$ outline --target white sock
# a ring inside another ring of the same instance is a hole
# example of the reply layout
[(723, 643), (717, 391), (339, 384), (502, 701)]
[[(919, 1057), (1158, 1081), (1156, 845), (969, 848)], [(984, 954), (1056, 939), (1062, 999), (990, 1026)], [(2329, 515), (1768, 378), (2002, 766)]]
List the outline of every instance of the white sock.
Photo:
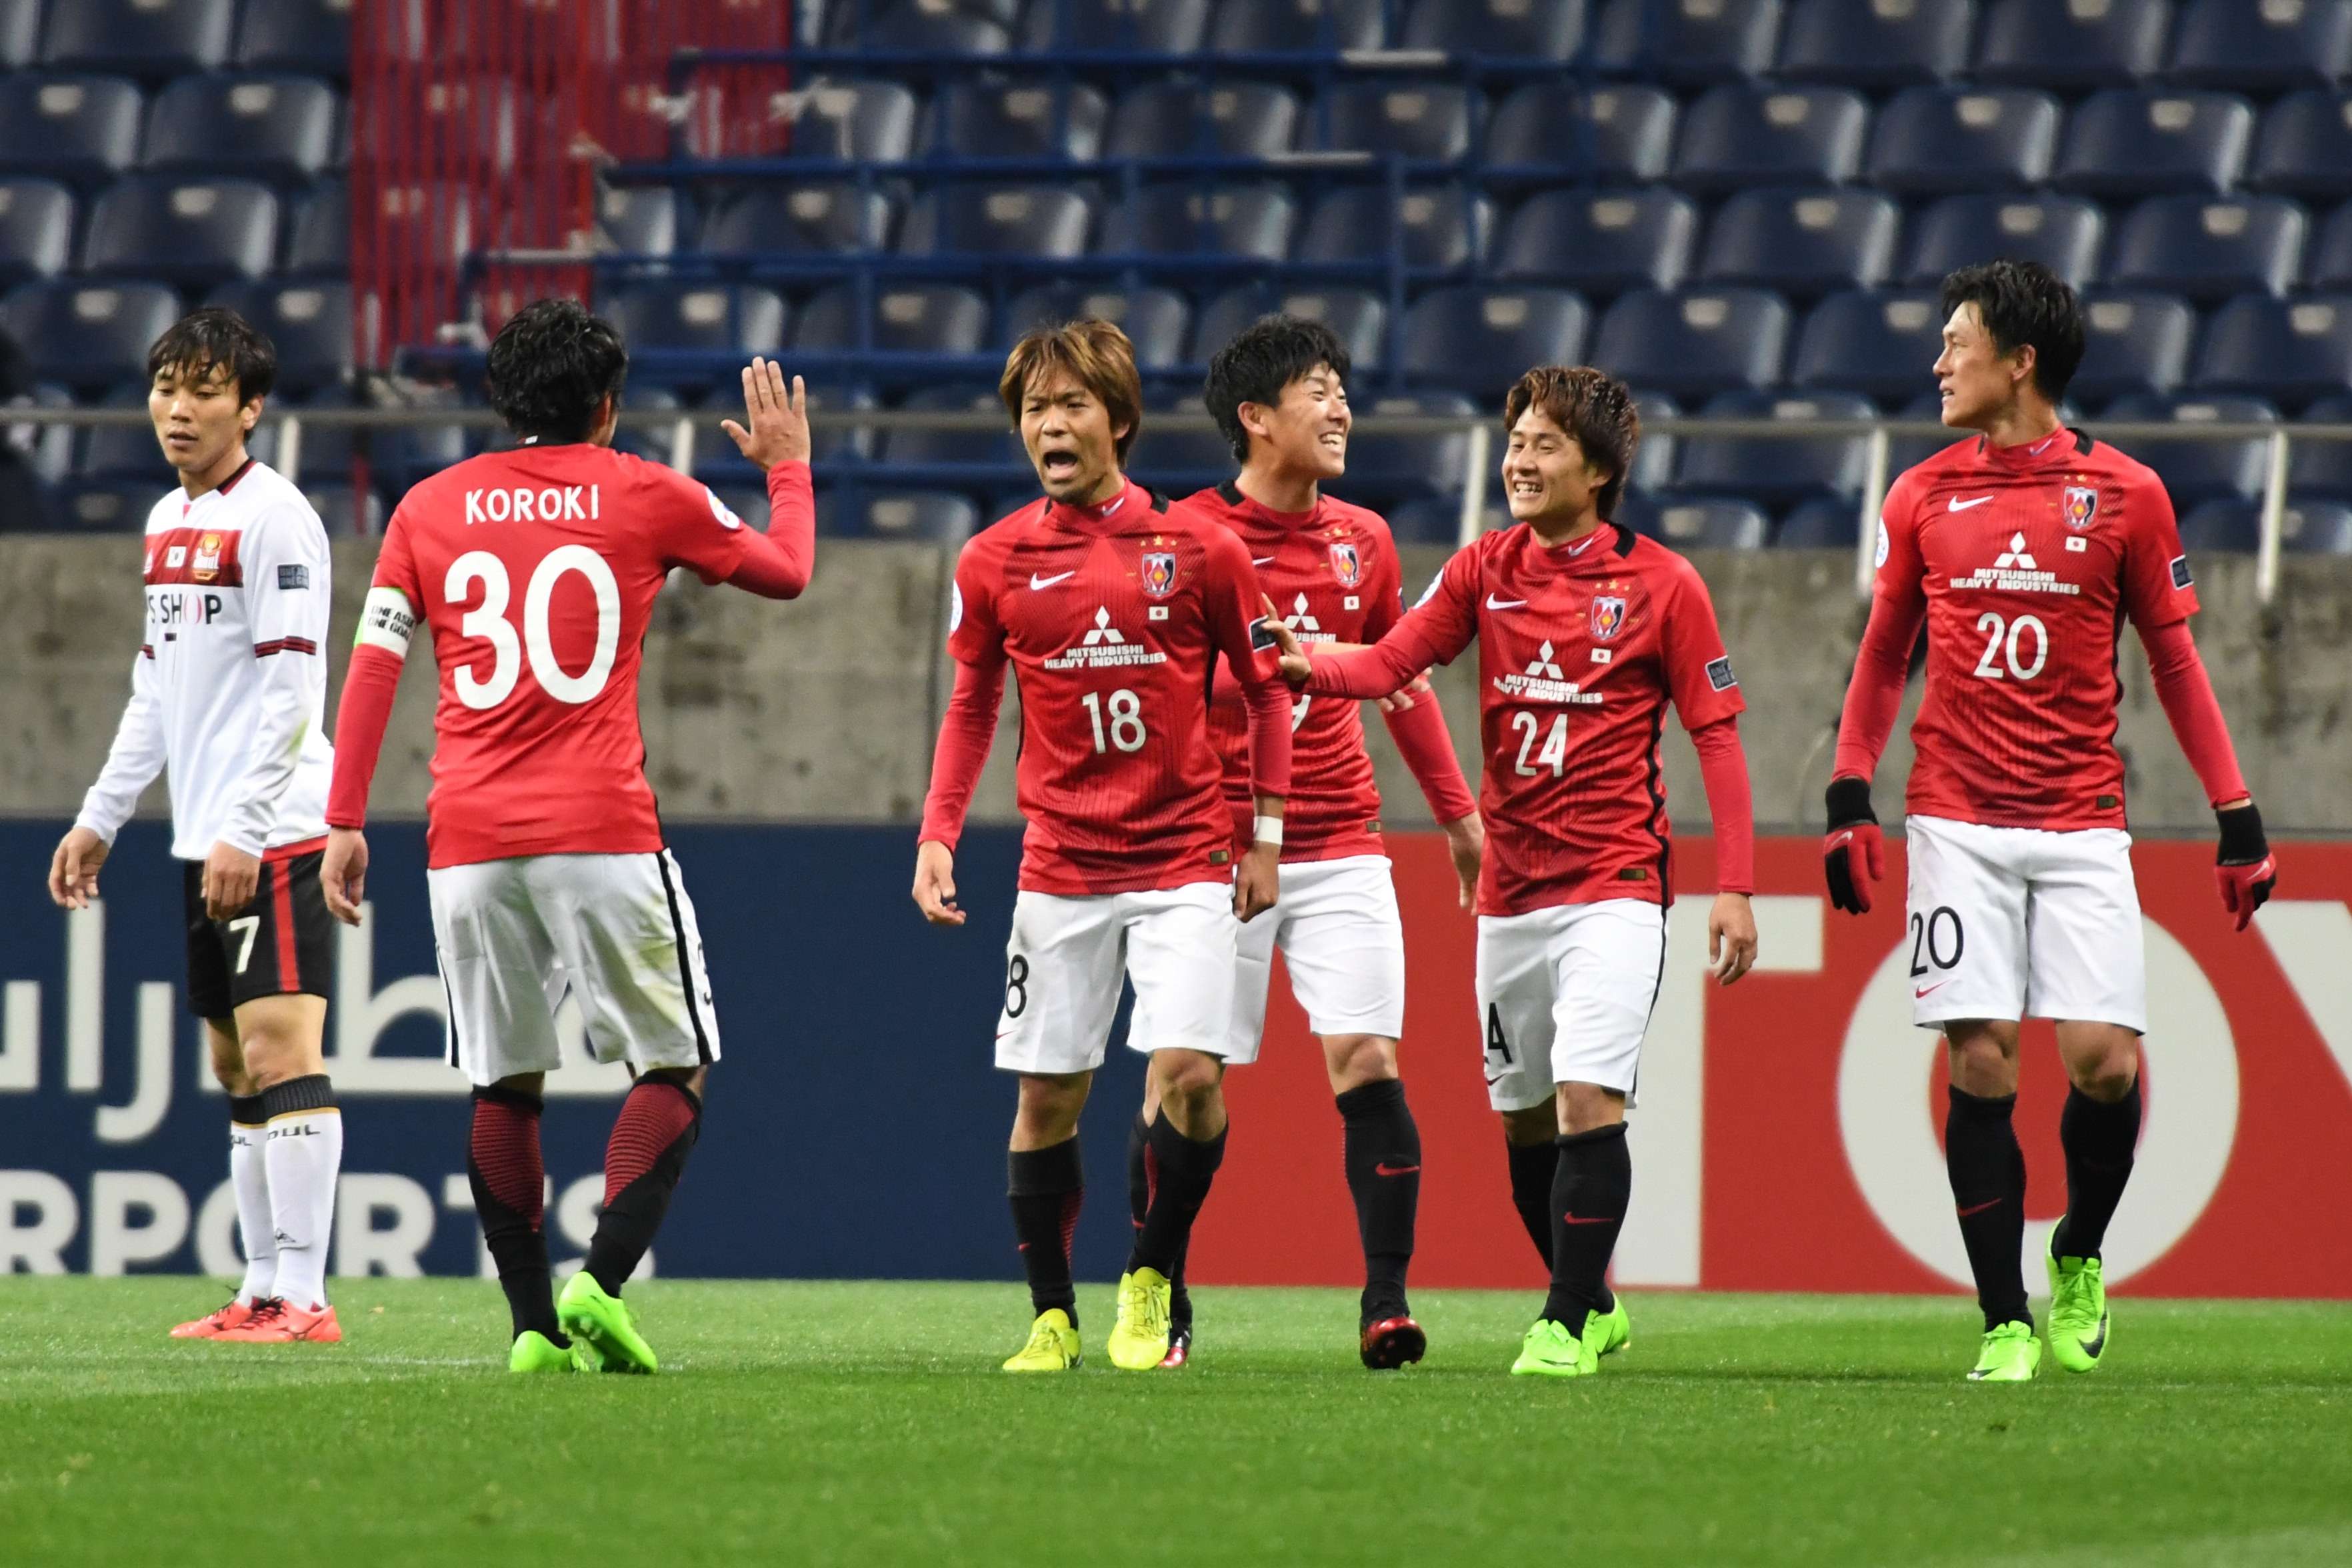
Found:
[(235, 1299), (247, 1304), (271, 1295), (276, 1276), (277, 1252), (264, 1148), (267, 1118), (261, 1095), (231, 1098), (230, 1174), (237, 1210), (242, 1247), (246, 1260), (245, 1272)]
[(293, 1079), (268, 1090), (264, 1097), (268, 1121), (264, 1150), (277, 1251), (274, 1293), (292, 1306), (312, 1309), (326, 1305), (325, 1279), (343, 1134), (330, 1078), (320, 1074)]

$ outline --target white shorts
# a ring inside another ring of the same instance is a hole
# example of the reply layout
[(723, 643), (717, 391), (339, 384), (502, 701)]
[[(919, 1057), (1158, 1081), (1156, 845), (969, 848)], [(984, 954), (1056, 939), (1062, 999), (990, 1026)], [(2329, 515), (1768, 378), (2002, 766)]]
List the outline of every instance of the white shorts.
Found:
[(1929, 816), (1906, 818), (1908, 879), (1906, 941), (1916, 1024), (1927, 1027), (1958, 1019), (2020, 1020), (2028, 1016), (2113, 1024), (2146, 1032), (2146, 980), (2142, 921), (2129, 855), (2130, 837), (2121, 829), (2046, 830), (1990, 826)]
[(1398, 1039), (1403, 1025), (1405, 972), (1402, 921), (1387, 857), (1367, 855), (1281, 866), (1279, 902), (1240, 928), (1233, 1021), (1224, 1059), (1234, 1067), (1255, 1062), (1260, 1050), (1276, 948), (1284, 953), (1294, 994), (1317, 1036), (1371, 1035)]
[(1541, 909), (1519, 916), (1479, 917), (1475, 983), (1490, 1103), (1498, 1112), (1528, 1109), (1550, 1101), (1559, 1083), (1580, 1082), (1633, 1094), (1642, 1043), (1657, 996), (1664, 953), (1665, 913), (1660, 905), (1638, 900), (1617, 899)]
[(1129, 1048), (1148, 1054), (1163, 1048), (1186, 1048), (1222, 1056), (1230, 1026), (1239, 924), (1232, 910), (1233, 888), (1221, 880), (1160, 890), (1073, 897), (1023, 890), (1017, 895), (1007, 956), (1004, 1004), (996, 1030), (995, 1067), (1013, 1072), (1058, 1075), (1092, 1071), (1103, 1063), (1125, 977), (1133, 981), (1137, 996), (1129, 1035)]
[(667, 849), (657, 853), (544, 855), (488, 861), (429, 870), (428, 886), (437, 958), (449, 1005), (448, 1059), (478, 1086), (520, 1073), (552, 1071), (560, 1066), (554, 1013), (568, 993), (581, 1006), (590, 1054), (599, 1062), (626, 1061), (634, 1069), (696, 1068), (719, 1059), (719, 1039), (696, 915), (676, 861)]

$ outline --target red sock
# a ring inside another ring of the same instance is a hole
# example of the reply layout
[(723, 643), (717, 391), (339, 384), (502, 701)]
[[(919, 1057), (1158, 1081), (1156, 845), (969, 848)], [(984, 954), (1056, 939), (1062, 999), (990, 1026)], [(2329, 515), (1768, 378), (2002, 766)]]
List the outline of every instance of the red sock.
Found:
[(634, 1085), (614, 1123), (606, 1152), (604, 1205), (584, 1266), (606, 1292), (616, 1295), (650, 1246), (699, 1131), (702, 1101), (690, 1090), (671, 1079), (649, 1076)]

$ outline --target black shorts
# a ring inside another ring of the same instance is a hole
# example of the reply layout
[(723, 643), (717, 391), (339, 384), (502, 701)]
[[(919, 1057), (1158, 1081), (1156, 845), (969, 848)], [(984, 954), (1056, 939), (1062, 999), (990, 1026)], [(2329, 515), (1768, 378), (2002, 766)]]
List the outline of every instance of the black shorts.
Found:
[(334, 928), (324, 901), (320, 876), (323, 849), (281, 858), (264, 858), (253, 902), (228, 921), (209, 919), (202, 894), (203, 863), (188, 862), (184, 865), (190, 1008), (198, 1016), (210, 1019), (230, 1018), (237, 1005), (260, 997), (298, 993), (326, 996), (331, 974)]

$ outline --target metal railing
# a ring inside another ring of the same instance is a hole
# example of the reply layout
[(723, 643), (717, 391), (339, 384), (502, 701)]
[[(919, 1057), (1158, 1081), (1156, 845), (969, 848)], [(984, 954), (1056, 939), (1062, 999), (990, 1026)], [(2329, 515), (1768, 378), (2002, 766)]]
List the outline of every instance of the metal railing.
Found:
[[(1719, 417), (1687, 416), (1645, 420), (1644, 434), (1676, 439), (1860, 439), (1865, 442), (1865, 476), (1854, 500), (1854, 587), (1861, 595), (1870, 592), (1878, 513), (1891, 482), (1893, 444), (1899, 438), (1962, 438), (1938, 423), (1903, 419)], [(2352, 441), (2352, 423), (2096, 421), (2081, 425), (2089, 435), (2129, 447), (2133, 442), (2260, 441), (2266, 447), (2256, 553), (2260, 602), (2270, 605), (2277, 595), (2294, 447), (2300, 443)], [(299, 484), (303, 479), (302, 437), (306, 427), (346, 429), (362, 434), (423, 428), (504, 429), (497, 414), (482, 407), (411, 405), (395, 407), (291, 409), (264, 413), (276, 438), (271, 465)], [(1496, 464), (1494, 419), (1484, 416), (1366, 414), (1355, 422), (1357, 437), (1466, 437), (1459, 498), (1457, 542), (1466, 544), (1486, 528), (1489, 488)], [(908, 474), (939, 488), (1018, 488), (1028, 470), (1013, 464), (933, 464), (904, 466), (852, 456), (818, 465), (821, 481), (872, 487), (908, 485)], [(991, 411), (811, 410), (814, 432), (1003, 432), (1006, 420)], [(727, 439), (718, 429), (723, 409), (624, 411), (624, 430), (667, 438), (668, 466), (692, 472), (697, 455)], [(0, 425), (44, 427), (145, 427), (150, 419), (141, 407), (19, 407), (0, 410)], [(1149, 430), (1199, 434), (1216, 429), (1206, 414), (1149, 415)]]

